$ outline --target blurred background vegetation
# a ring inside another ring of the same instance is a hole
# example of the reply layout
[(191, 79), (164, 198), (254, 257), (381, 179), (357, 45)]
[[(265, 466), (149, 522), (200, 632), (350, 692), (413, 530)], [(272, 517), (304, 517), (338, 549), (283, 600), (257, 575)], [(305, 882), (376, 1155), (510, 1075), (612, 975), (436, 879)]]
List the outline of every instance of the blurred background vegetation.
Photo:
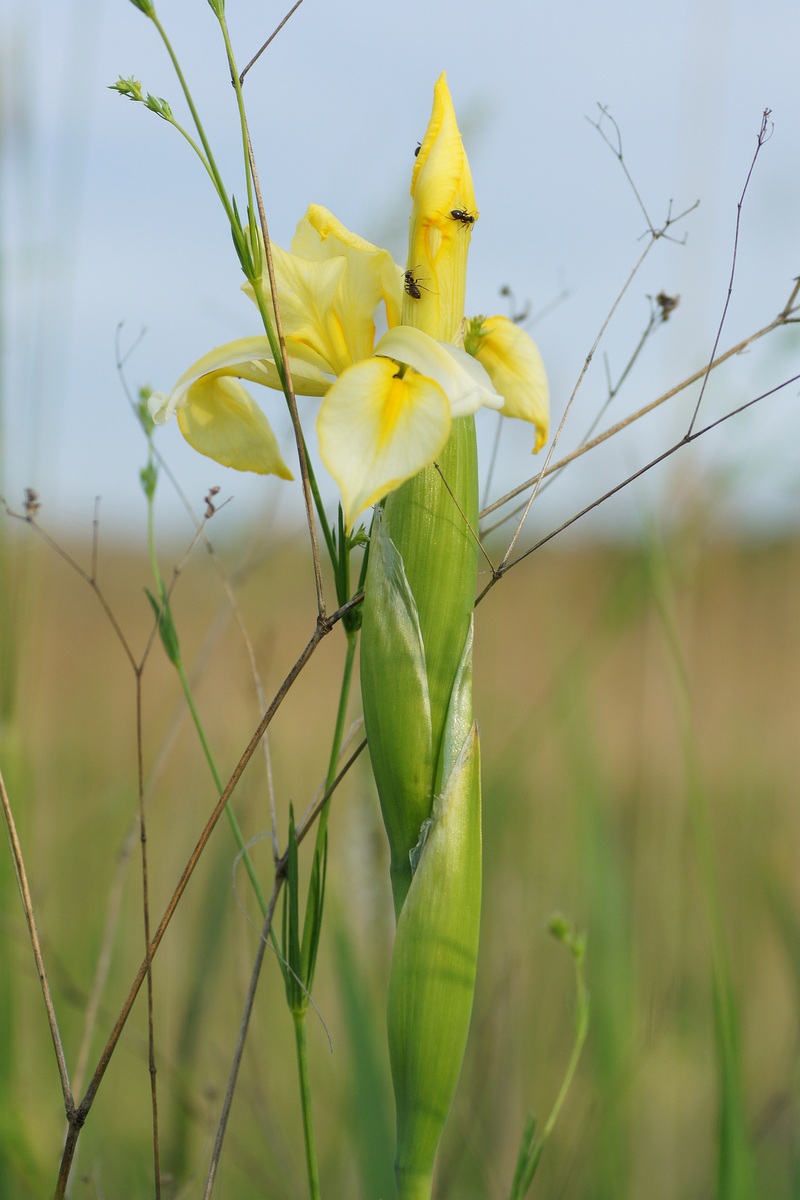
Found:
[[(699, 521), (691, 528), (621, 547), (573, 545), (539, 551), (496, 586), (477, 611), (476, 698), (484, 761), (485, 900), (476, 1007), (464, 1073), (440, 1156), (438, 1196), (465, 1200), (507, 1200), (523, 1119), (533, 1109), (543, 1122), (559, 1088), (574, 1036), (573, 963), (545, 929), (556, 909), (587, 931), (592, 1026), (578, 1073), (531, 1195), (574, 1200), (785, 1200), (800, 1196), (798, 768), (800, 737), (800, 539), (743, 544), (709, 539)], [(3, 684), (2, 766), (17, 820), (70, 1070), (76, 1072), (93, 978), (107, 927), (113, 929), (109, 975), (90, 1033), (90, 1073), (143, 954), (136, 786), (135, 686), (131, 668), (89, 588), (31, 530), (5, 521)], [(390, 1200), (392, 1103), (384, 1043), (385, 991), (393, 922), (383, 833), (365, 756), (332, 800), (327, 912), (309, 1032), (323, 1191), (327, 1196)], [(155, 960), (155, 1021), (165, 1195), (201, 1194), (261, 921), (227, 825), (221, 821)], [(53, 1052), (9, 853), (0, 862), (0, 1196), (24, 1199), (51, 1194), (64, 1134), (64, 1115)], [(267, 957), (215, 1195), (294, 1200), (306, 1193), (292, 1032), (277, 964)], [(143, 730), (152, 911), (159, 917), (216, 797), (171, 669), (157, 644), (145, 669)], [(172, 602), (186, 663), (220, 769), (226, 778), (260, 717), (246, 651), (212, 559), (198, 548), (182, 571)], [(79, 1198), (152, 1195), (146, 1011), (142, 992), (81, 1137), (71, 1194)], [(221, 550), (270, 696), (314, 629), (312, 575), (298, 538), (264, 553), (258, 532)], [(302, 676), (271, 728), (271, 764), (283, 846), (289, 801), (302, 812), (325, 774), (345, 639), (334, 629)], [(145, 554), (100, 540), (98, 582), (133, 648), (143, 648), (151, 626)], [(255, 758), (235, 795), (235, 808), (267, 891), (271, 881), (268, 793), (264, 758)], [(68, 547), (88, 569), (91, 545)], [(161, 555), (165, 577), (183, 550)]]
[[(440, 1157), (439, 1200), (506, 1200), (527, 1111), (546, 1119), (572, 1048), (575, 1002), (572, 961), (545, 930), (555, 910), (587, 931), (592, 1024), (578, 1073), (532, 1189), (545, 1200), (786, 1200), (800, 1198), (800, 829), (800, 645), (795, 402), (732, 421), (679, 471), (651, 473), (664, 530), (636, 538), (647, 490), (606, 506), (599, 537), (628, 536), (626, 545), (563, 538), (511, 572), (477, 610), (476, 694), (484, 766), (485, 896), (477, 1000), (463, 1076)], [(691, 253), (665, 240), (633, 288), (604, 371), (616, 379), (639, 339), (648, 294), (682, 294), (681, 308), (640, 361), (643, 402), (707, 362), (728, 284), (735, 209), (764, 105), (775, 108), (776, 134), (748, 196), (736, 289), (722, 347), (764, 325), (783, 304), (797, 266), (796, 6), (784, 0), (763, 14), (678, 0), (668, 10), (623, 4), (549, 10), (545, 29), (537, 5), (495, 4), (488, 38), (485, 6), (407, 4), (403, 11), (353, 0), (344, 29), (337, 5), (305, 10), (249, 87), (276, 163), (292, 163), (269, 199), (271, 228), (284, 245), (310, 198), (323, 201), (364, 234), (402, 249), (408, 169), (432, 81), (445, 64), (460, 88), (487, 237), (472, 266), (476, 312), (508, 278), (547, 320), (535, 328), (561, 408), (613, 296), (639, 252), (640, 217), (615, 164), (584, 121), (599, 99), (621, 118), (631, 170), (657, 215), (703, 196), (691, 223)], [(104, 495), (97, 580), (137, 655), (150, 635), (152, 573), (136, 538), (144, 503), (131, 487), (145, 451), (121, 399), (112, 342), (121, 319), (125, 354), (150, 329), (130, 376), (166, 386), (208, 345), (243, 333), (229, 238), (174, 145), (105, 90), (119, 69), (140, 71), (148, 87), (175, 95), (141, 14), (118, 0), (29, 1), (0, 15), (0, 491), (31, 483), (44, 493), (43, 521), (89, 571), (93, 548), (78, 536), (95, 493)], [(137, 804), (135, 678), (89, 587), (28, 529), (0, 518), (0, 764), (14, 807), (73, 1085), (80, 1095), (143, 955)], [(323, 1191), (329, 1200), (391, 1200), (392, 1104), (384, 1042), (385, 991), (393, 926), (384, 836), (365, 757), (333, 798), (327, 913), (309, 1032)], [(165, 1197), (201, 1194), (261, 922), (226, 823), (221, 821), (155, 960), (155, 1019)], [(0, 1200), (36, 1200), (53, 1192), (65, 1126), (59, 1079), (9, 852), (0, 853)], [(229, 1200), (296, 1200), (306, 1194), (292, 1028), (276, 963), (268, 956), (215, 1192)], [(143, 737), (152, 914), (159, 917), (216, 797), (173, 672), (156, 643), (143, 676)], [(237, 498), (274, 521), (230, 537), (227, 513), (211, 523), (270, 697), (310, 635), (316, 615), (304, 537), (279, 532), (282, 499), (237, 480)], [(179, 578), (172, 607), (219, 769), (226, 778), (260, 717), (248, 656), (213, 560), (198, 547)], [(145, 1002), (141, 994), (80, 1139), (71, 1192), (75, 1200), (133, 1200), (153, 1194)], [(302, 812), (325, 774), (345, 639), (337, 629), (322, 645), (272, 726), (271, 766), (283, 847), (290, 800)], [(684, 432), (686, 416), (670, 412), (599, 474), (589, 458), (567, 477), (577, 491), (542, 521), (547, 529)], [(726, 410), (793, 374), (796, 338), (739, 356), (708, 397)], [(192, 5), (173, 16), (209, 93), (216, 138), (238, 171), (238, 143), (226, 133), (230, 86)], [(236, 793), (235, 808), (267, 891), (272, 870), (266, 761), (256, 757)], [(196, 499), (209, 476), (175, 434), (171, 452), (184, 485)], [(238, 6), (241, 46), (261, 42), (265, 6)], [(106, 948), (108, 975), (94, 1016), (89, 1001)], [(601, 380), (569, 436), (605, 401)], [(177, 544), (160, 556), (165, 577), (186, 548)], [(717, 484), (732, 501), (718, 521)]]

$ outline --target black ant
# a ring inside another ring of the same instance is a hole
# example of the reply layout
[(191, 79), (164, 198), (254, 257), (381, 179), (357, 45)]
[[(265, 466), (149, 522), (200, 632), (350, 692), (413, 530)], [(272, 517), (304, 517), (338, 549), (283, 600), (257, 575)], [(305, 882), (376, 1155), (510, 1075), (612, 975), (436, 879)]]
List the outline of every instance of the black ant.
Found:
[[(421, 299), (421, 282), (413, 275), (414, 268), (404, 271), (404, 290), (409, 296), (415, 299)], [(422, 290), (430, 290), (423, 287)]]
[(416, 157), (419, 155), (421, 148), (421, 143), (418, 142), (414, 152), (414, 156)]
[(466, 228), (471, 226), (475, 223), (476, 217), (465, 209), (458, 208), (450, 211), (450, 217)]

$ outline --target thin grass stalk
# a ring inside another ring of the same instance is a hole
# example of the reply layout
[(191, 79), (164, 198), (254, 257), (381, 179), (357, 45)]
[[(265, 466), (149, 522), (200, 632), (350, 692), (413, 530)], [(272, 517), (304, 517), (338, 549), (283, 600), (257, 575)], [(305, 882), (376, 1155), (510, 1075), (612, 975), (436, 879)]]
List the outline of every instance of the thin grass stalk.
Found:
[(754, 1200), (754, 1165), (743, 1093), (738, 1001), (733, 983), (721, 905), (707, 792), (703, 782), (688, 673), (674, 616), (674, 596), (664, 553), (652, 539), (648, 546), (651, 585), (663, 633), (667, 660), (670, 666), (674, 705), (683, 755), (686, 787), (711, 951), (712, 1010), (717, 1058), (718, 1102), (716, 1200)]

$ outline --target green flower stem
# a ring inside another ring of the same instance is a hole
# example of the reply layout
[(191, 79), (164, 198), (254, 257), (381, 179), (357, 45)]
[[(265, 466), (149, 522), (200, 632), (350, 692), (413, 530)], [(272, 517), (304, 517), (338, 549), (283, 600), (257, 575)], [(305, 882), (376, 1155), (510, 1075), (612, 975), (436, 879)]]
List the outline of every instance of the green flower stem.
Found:
[(586, 941), (584, 935), (578, 934), (566, 924), (563, 918), (555, 916), (550, 924), (550, 932), (570, 950), (574, 963), (577, 999), (573, 1048), (561, 1086), (541, 1136), (536, 1138), (536, 1119), (531, 1115), (527, 1120), (511, 1190), (509, 1200), (523, 1200), (530, 1188), (542, 1157), (545, 1146), (553, 1130), (572, 1083), (588, 1032), (590, 1015), (590, 1000), (585, 978), (584, 962)]
[[(319, 1196), (319, 1179), (307, 1061), (306, 1018), (321, 931), (324, 902), (327, 853), (327, 826), (330, 803), (326, 803), (320, 814), (317, 830), (311, 875), (306, 903), (300, 964), (302, 989), (290, 989), (299, 998), (292, 1007), (296, 1044), (301, 1104), (310, 1197), (314, 1200)], [(326, 792), (334, 781), (344, 734), (345, 722), (351, 687), (358, 636), (357, 630), (347, 630), (347, 648), (337, 714), (325, 787)]]
[(305, 1019), (305, 1010), (301, 1013), (293, 1013), (299, 1079), (300, 1085), (309, 1190), (311, 1200), (320, 1200), (321, 1196), (313, 1124), (309, 1075)]
[(430, 1200), (431, 1194), (431, 1176), (426, 1174), (404, 1174), (398, 1182), (398, 1195), (404, 1200)]
[[(387, 1026), (397, 1120), (395, 1167), (398, 1200), (429, 1200), (437, 1149), (459, 1077), (470, 1021), (477, 963), (481, 891), (481, 806), (479, 744), (472, 713), (472, 614), (477, 574), (477, 456), (473, 418), (454, 419), (451, 434), (435, 462), (389, 494), (373, 528), (364, 600), (361, 675), (365, 722), (372, 765), (391, 853), (391, 879), (397, 924), (388, 989)], [(471, 177), (444, 76), (436, 84), (431, 120), (413, 169), (408, 268), (430, 281), (424, 296), (406, 288), (401, 320), (438, 340), (460, 342), (469, 241), (476, 218)]]
[(154, 11), (148, 14), (159, 34), (171, 61), (205, 152), (206, 164), (218, 195), (222, 203), (229, 221), (234, 229), (238, 231), (238, 223), (230, 200), (223, 184), (222, 178), (216, 163), (189, 88), (182, 71), (178, 60), (164, 28)]
[[(311, 989), (324, 905), (324, 886), (327, 855), (327, 829), (330, 804), (329, 800), (323, 807), (318, 820), (311, 879), (305, 914), (303, 936), (303, 960), (307, 970), (306, 987)], [(347, 646), (336, 721), (324, 791), (329, 789), (335, 779), (344, 733), (344, 728), (352, 681), (354, 663), (358, 640), (358, 632), (347, 630)]]
[[(337, 564), (340, 560), (338, 556), (334, 539), (323, 504), (317, 481), (304, 439), (304, 446), (309, 483), (331, 563), (335, 572), (337, 572)], [(349, 596), (339, 596), (338, 600), (340, 605), (346, 602)]]
[[(323, 915), (327, 856), (327, 830), (330, 800), (321, 810), (317, 826), (313, 861), (305, 911), (302, 946), (302, 957), (305, 1007), (307, 1007), (308, 995), (312, 985)], [(358, 636), (357, 631), (347, 631), (347, 648), (331, 752), (324, 790), (328, 790), (334, 781), (343, 739), (345, 722), (351, 687)]]
[[(247, 281), (252, 285), (254, 295), (270, 345), (274, 362), (280, 378), (287, 405), (291, 415), (292, 405), (288, 384), (284, 374), (282, 354), (266, 304), (260, 278), (251, 278)], [(333, 537), (322, 502), (311, 459), (308, 453), (304, 435), (300, 429), (299, 435), (302, 445), (302, 451), (309, 485), (325, 540), (331, 562), (336, 574), (338, 557)]]
[[(179, 650), (172, 660), (176, 669), (187, 704), (218, 794), (222, 794), (224, 787), (206, 736), (200, 716), (195, 704), (189, 681), (184, 669)], [(158, 564), (155, 545), (154, 515), (155, 478), (152, 451), (148, 466), (152, 484), (146, 489), (147, 509), (148, 547), (152, 573), (156, 582), (160, 602), (166, 609), (167, 603), (165, 586)], [(235, 814), (229, 802), (224, 809), (255, 893), (262, 915), (266, 916), (267, 904)]]
[(253, 186), (249, 150), (249, 135), (241, 84), (223, 8), (218, 14), (221, 30), (225, 45), (231, 77), (231, 81), (235, 90), (240, 121), (245, 173), (248, 201), (248, 218), (251, 234), (251, 244), (254, 249), (258, 244), (257, 237), (256, 212), (253, 197)]
[[(217, 768), (209, 745), (205, 735), (202, 723), (194, 702), (190, 684), (180, 660), (176, 667), (187, 704), (218, 794), (222, 794), (224, 786)], [(267, 904), (256, 873), (254, 865), (248, 851), (236, 816), (229, 801), (225, 808), (225, 812), (247, 873), (253, 887), (262, 915), (266, 916)]]
[[(235, 89), (240, 122), (248, 203), (248, 225), (250, 233), (249, 255), (245, 254), (241, 242), (241, 227), (235, 210), (227, 194), (184, 76), (166, 33), (154, 12), (149, 14), (159, 33), (171, 60), (205, 151), (205, 158), (188, 134), (176, 122), (172, 122), (194, 148), (210, 175), (229, 220), (242, 267), (249, 263), (253, 270), (245, 270), (245, 274), (252, 287), (286, 399), (291, 412), (291, 402), (288, 383), (284, 375), (282, 354), (274, 326), (268, 311), (260, 284), (262, 268), (253, 191), (253, 179), (249, 151), (249, 135), (243, 96), (234, 54), (223, 9), (214, 9), (220, 24), (233, 85)], [(331, 561), (335, 572), (337, 561), (336, 548), (321, 500), (312, 464), (303, 437), (303, 452), (309, 483)]]
[[(326, 780), (326, 790), (332, 785), (336, 776), (339, 758), (341, 751), (348, 704), (352, 681), (353, 671), (358, 639), (357, 631), (347, 630), (347, 648), (333, 741)], [(327, 804), (321, 816), (327, 818), (328, 805)]]
[(576, 957), (575, 964), (578, 999), (578, 1010), (576, 1022), (576, 1034), (573, 1048), (561, 1087), (542, 1134), (542, 1142), (551, 1134), (570, 1088), (587, 1035), (589, 1024), (589, 997), (585, 982), (582, 959)]
[[(373, 539), (364, 605), (361, 674), (366, 732), (391, 854), (391, 876), (396, 915), (400, 912), (412, 879), (410, 856), (443, 782), (442, 749), (452, 691), (469, 632), (477, 571), (477, 545), (467, 523), (477, 527), (477, 457), (474, 421), (471, 417), (455, 420), (450, 439), (438, 459), (453, 495), (433, 466), (427, 468), (388, 497), (382, 515), (382, 536)], [(413, 612), (414, 636), (403, 628), (408, 614)], [(472, 719), (468, 698), (462, 716), (467, 729)], [(387, 695), (387, 679), (391, 678), (391, 695)], [(387, 552), (397, 565), (390, 567)]]

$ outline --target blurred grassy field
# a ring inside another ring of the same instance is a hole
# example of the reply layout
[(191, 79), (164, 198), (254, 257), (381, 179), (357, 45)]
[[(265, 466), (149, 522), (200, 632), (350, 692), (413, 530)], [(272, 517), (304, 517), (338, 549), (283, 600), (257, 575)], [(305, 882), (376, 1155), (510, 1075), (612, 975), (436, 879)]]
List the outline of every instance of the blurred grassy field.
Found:
[[(546, 932), (547, 918), (558, 909), (588, 932), (592, 1025), (579, 1072), (531, 1193), (549, 1200), (785, 1200), (800, 1196), (800, 871), (800, 618), (800, 541), (745, 548), (677, 540), (667, 546), (539, 552), (497, 586), (477, 611), (475, 690), (484, 761), (485, 906), (474, 1023), (461, 1086), (440, 1155), (440, 1200), (506, 1200), (526, 1111), (547, 1117), (571, 1049), (575, 1000), (570, 957)], [(132, 670), (94, 596), (66, 565), (22, 530), (5, 573), (14, 603), (4, 625), (2, 766), (17, 818), (69, 1066), (75, 1072), (94, 972), (117, 882), (121, 882), (109, 974), (91, 1034), (90, 1071), (143, 954), (137, 812), (135, 683)], [(329, 1200), (389, 1200), (391, 1097), (381, 1033), (392, 920), (383, 836), (366, 762), (361, 760), (333, 801), (326, 925), (309, 1034), (323, 1189)], [(163, 1163), (170, 1197), (201, 1195), (260, 923), (226, 823), (221, 822), (155, 961), (155, 1005)], [(43, 1197), (52, 1192), (65, 1128), (54, 1057), (9, 855), (3, 853), (0, 943), (0, 1197)], [(277, 966), (268, 956), (215, 1196), (293, 1200), (306, 1194), (291, 1028)], [(173, 675), (157, 644), (143, 674), (143, 733), (152, 909), (158, 918), (216, 797)], [(222, 775), (227, 777), (258, 721), (259, 710), (244, 646), (209, 555), (196, 550), (176, 584), (174, 612), (199, 704)], [(142, 993), (80, 1138), (73, 1197), (152, 1196), (145, 1005)], [(282, 843), (290, 800), (302, 812), (325, 773), (345, 640), (337, 629), (323, 644), (272, 725), (271, 762)], [(314, 629), (310, 565), (288, 546), (237, 575), (233, 584), (271, 697)], [(137, 657), (150, 633), (147, 562), (130, 550), (102, 547), (98, 581)], [(265, 763), (257, 756), (246, 773), (234, 802), (246, 838), (270, 829)], [(270, 839), (262, 836), (252, 851), (268, 892), (271, 879)], [(70, 547), (88, 568), (90, 549)]]

